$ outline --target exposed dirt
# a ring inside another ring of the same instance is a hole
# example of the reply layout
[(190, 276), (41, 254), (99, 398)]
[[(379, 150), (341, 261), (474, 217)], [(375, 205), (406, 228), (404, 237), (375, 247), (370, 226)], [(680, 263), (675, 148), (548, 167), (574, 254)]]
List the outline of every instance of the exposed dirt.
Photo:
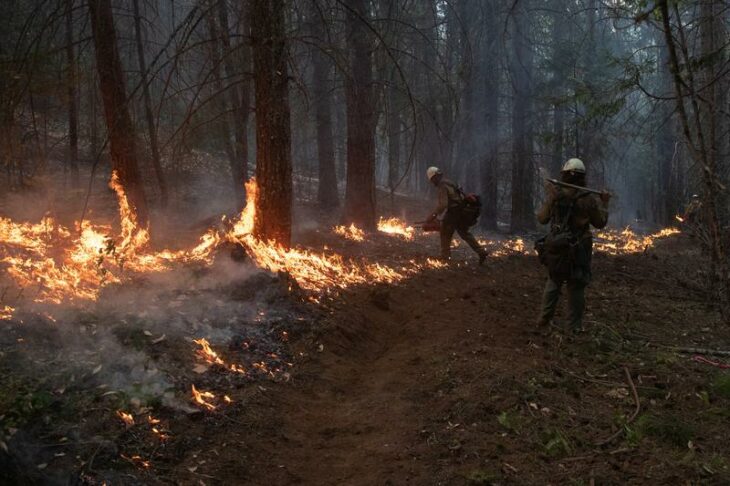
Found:
[[(139, 328), (129, 323), (115, 329), (119, 341), (141, 349), (167, 374), (179, 396), (186, 394), (191, 382), (202, 383), (233, 398), (232, 406), (191, 413), (160, 403), (147, 404), (171, 437), (160, 443), (143, 424), (126, 430), (114, 416), (115, 402), (94, 395), (56, 410), (48, 405), (38, 417), (47, 422), (20, 431), (9, 444), (14, 457), (22, 455), (23, 444), (36, 444), (27, 456), (37, 458), (41, 448), (48, 460), (39, 471), (30, 471), (34, 464), (25, 462), (26, 477), (15, 475), (12, 482), (60, 484), (343, 484), (354, 485), (389, 484), (729, 484), (730, 451), (725, 432), (730, 414), (730, 377), (728, 372), (671, 349), (672, 345), (730, 350), (730, 330), (719, 318), (702, 289), (703, 261), (689, 238), (678, 235), (643, 253), (623, 256), (595, 255), (585, 333), (574, 337), (559, 327), (537, 330), (534, 324), (545, 276), (534, 257), (517, 253), (491, 257), (485, 267), (478, 267), (464, 244), (456, 252), (457, 263), (445, 269), (428, 270), (397, 285), (355, 288), (330, 301), (289, 309), (274, 327), (277, 359), (294, 362), (290, 374), (237, 379), (218, 369), (199, 376), (191, 371), (194, 361), (190, 342), (180, 336), (152, 346)], [(324, 230), (307, 233), (299, 240), (352, 256), (365, 255), (384, 264), (404, 254), (417, 259), (436, 253), (437, 237), (420, 237), (413, 244), (374, 234), (363, 244), (348, 243)], [(77, 445), (55, 444), (62, 432), (50, 433), (52, 419), (74, 424), (95, 437), (71, 436)], [(631, 420), (636, 406), (624, 369), (628, 370), (640, 401), (638, 414)], [(288, 306), (278, 294), (266, 302), (269, 307)], [(238, 343), (223, 351), (226, 359), (240, 355)], [(16, 330), (32, 342), (30, 328)], [(705, 356), (712, 361), (730, 361), (728, 357)], [(87, 374), (88, 391), (98, 384)], [(8, 335), (6, 351), (17, 337)], [(252, 284), (254, 294), (266, 285)], [(597, 445), (617, 433), (609, 443)], [(137, 452), (142, 460), (129, 459)]]

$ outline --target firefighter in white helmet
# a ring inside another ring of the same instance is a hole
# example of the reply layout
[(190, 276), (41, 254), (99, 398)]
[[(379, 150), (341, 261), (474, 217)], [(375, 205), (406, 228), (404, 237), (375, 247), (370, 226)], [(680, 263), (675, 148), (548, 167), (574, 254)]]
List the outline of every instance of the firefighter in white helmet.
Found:
[(474, 195), (465, 195), (457, 185), (444, 177), (442, 171), (432, 166), (427, 169), (426, 174), (428, 179), (438, 190), (438, 204), (436, 208), (427, 218), (427, 222), (433, 222), (443, 214), (440, 231), (441, 255), (442, 260), (449, 260), (451, 255), (451, 241), (455, 232), (478, 254), (480, 265), (484, 263), (489, 253), (481, 246), (469, 230), (478, 220), (480, 205), (478, 197)]
[[(608, 222), (608, 203), (612, 194), (605, 191), (599, 195), (573, 187), (560, 186), (547, 181), (546, 186), (547, 198), (536, 216), (541, 225), (550, 223), (550, 233), (535, 244), (541, 261), (547, 267), (549, 275), (543, 294), (541, 314), (538, 323), (542, 326), (546, 326), (552, 321), (563, 284), (567, 284), (570, 326), (574, 332), (582, 331), (582, 321), (585, 304), (584, 294), (591, 277), (592, 239), (590, 227), (603, 228)], [(579, 158), (570, 158), (564, 165), (561, 171), (561, 181), (575, 186), (586, 187), (586, 169), (584, 164)]]

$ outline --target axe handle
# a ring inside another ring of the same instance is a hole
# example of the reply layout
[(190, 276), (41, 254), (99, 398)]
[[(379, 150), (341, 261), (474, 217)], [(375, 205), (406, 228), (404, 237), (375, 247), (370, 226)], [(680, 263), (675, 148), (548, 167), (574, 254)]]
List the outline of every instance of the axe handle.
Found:
[(603, 191), (596, 190), (594, 189), (576, 185), (560, 181), (556, 179), (546, 178), (547, 181), (560, 186), (572, 188), (585, 191), (599, 195), (603, 193)]

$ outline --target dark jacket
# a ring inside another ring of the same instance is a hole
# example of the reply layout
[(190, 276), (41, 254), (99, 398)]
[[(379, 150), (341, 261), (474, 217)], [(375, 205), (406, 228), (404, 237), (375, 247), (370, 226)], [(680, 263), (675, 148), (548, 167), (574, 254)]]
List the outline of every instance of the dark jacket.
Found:
[(607, 204), (602, 201), (598, 195), (584, 192), (571, 188), (565, 188), (561, 187), (555, 191), (550, 193), (537, 214), (538, 221), (542, 224), (546, 224), (550, 223), (557, 205), (558, 201), (566, 199), (574, 199), (574, 206), (571, 218), (569, 220), (568, 225), (578, 236), (591, 237), (590, 226), (600, 229), (606, 226), (608, 219), (608, 209)]
[(592, 234), (589, 227), (593, 226), (598, 229), (605, 227), (608, 221), (608, 208), (598, 195), (571, 188), (559, 187), (548, 193), (548, 197), (536, 215), (538, 220), (541, 224), (556, 224), (560, 223), (555, 216), (561, 205), (565, 206), (572, 199), (574, 204), (571, 216), (568, 221), (568, 225), (571, 231), (580, 241), (582, 250), (577, 256), (574, 279), (581, 279), (587, 282), (590, 278), (590, 268), (592, 257)]

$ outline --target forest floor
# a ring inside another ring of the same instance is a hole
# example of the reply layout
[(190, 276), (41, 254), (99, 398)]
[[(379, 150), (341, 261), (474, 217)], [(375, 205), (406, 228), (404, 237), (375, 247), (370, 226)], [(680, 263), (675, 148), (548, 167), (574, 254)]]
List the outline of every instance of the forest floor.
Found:
[[(239, 378), (222, 369), (196, 367), (190, 338), (218, 328), (191, 329), (165, 338), (145, 317), (99, 322), (101, 311), (85, 318), (86, 334), (109, 325), (118, 348), (145, 355), (145, 371), (154, 363), (178, 398), (189, 391), (191, 382), (231, 397), (233, 403), (209, 411), (163, 398), (139, 402), (114, 392), (101, 366), (63, 375), (74, 384), (62, 389), (57, 378), (52, 388), (37, 374), (60, 360), (78, 359), (73, 353), (29, 364), (27, 347), (39, 350), (53, 347), (55, 331), (38, 326), (7, 325), (4, 333), (0, 363), (3, 378), (0, 416), (16, 421), (0, 460), (8, 484), (348, 484), (482, 485), (495, 484), (726, 484), (730, 481), (730, 444), (725, 433), (730, 415), (730, 373), (710, 363), (730, 359), (706, 355), (707, 362), (674, 347), (730, 349), (730, 332), (702, 290), (702, 258), (690, 237), (678, 235), (660, 241), (646, 252), (626, 255), (595, 254), (593, 281), (587, 294), (586, 332), (573, 337), (558, 324), (544, 331), (534, 327), (545, 276), (535, 257), (523, 252), (496, 251), (481, 268), (463, 244), (455, 251), (455, 262), (446, 269), (428, 269), (395, 285), (358, 286), (316, 303), (299, 301), (269, 277), (256, 274), (225, 290), (231, 295), (266, 303), (267, 327), (250, 326), (218, 335), (225, 361), (240, 356), (237, 346), (246, 342), (246, 359), (280, 371)], [(300, 232), (300, 243), (385, 263), (401, 258), (424, 258), (437, 252), (437, 236), (423, 234), (410, 243), (382, 235), (370, 235), (364, 243), (347, 242), (323, 229)], [(203, 300), (222, 298), (217, 287), (171, 301), (180, 313), (193, 313)], [(135, 426), (125, 426), (113, 412), (123, 407), (135, 414)], [(146, 416), (157, 416), (166, 438), (155, 437)], [(495, 249), (503, 235), (488, 235)]]

